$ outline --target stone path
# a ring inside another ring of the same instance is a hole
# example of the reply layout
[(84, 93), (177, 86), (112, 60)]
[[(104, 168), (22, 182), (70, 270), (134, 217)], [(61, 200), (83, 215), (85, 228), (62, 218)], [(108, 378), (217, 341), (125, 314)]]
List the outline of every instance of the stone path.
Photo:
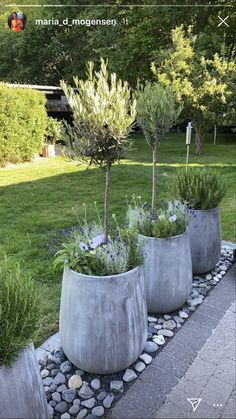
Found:
[[(163, 406), (158, 411), (155, 418), (236, 418), (236, 400), (235, 377), (235, 358), (236, 354), (235, 341), (235, 329), (236, 324), (235, 317), (235, 303), (232, 304), (216, 328), (188, 370), (171, 392)], [(202, 399), (195, 412), (187, 399), (190, 398), (200, 398)]]
[[(235, 264), (223, 279), (204, 301), (183, 327), (164, 348), (140, 376), (134, 384), (108, 414), (108, 418), (133, 418), (138, 419), (167, 418), (171, 419), (180, 418), (236, 418), (235, 363), (235, 290), (236, 266)], [(194, 413), (188, 398), (202, 398), (201, 402)]]

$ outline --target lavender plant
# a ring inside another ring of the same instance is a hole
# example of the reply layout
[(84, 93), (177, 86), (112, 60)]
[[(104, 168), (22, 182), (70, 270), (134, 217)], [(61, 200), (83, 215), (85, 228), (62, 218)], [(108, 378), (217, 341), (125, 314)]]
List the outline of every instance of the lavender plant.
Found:
[(115, 215), (113, 215), (113, 225), (106, 241), (105, 240), (104, 228), (99, 220), (95, 223), (88, 223), (86, 217), (83, 219), (83, 226), (73, 230), (67, 237), (61, 247), (56, 253), (55, 265), (64, 265), (80, 273), (91, 275), (102, 276), (117, 274), (125, 272), (143, 263), (142, 246), (138, 238), (137, 231), (134, 229), (121, 228), (117, 223)]
[(141, 198), (137, 198), (133, 197), (131, 203), (128, 205), (127, 218), (128, 227), (134, 228), (142, 235), (153, 237), (166, 238), (184, 233), (188, 227), (191, 211), (194, 216), (194, 212), (187, 209), (185, 204), (177, 200), (172, 200), (168, 202), (161, 199), (160, 208), (155, 212), (155, 217), (153, 220), (153, 213), (146, 203), (142, 204)]

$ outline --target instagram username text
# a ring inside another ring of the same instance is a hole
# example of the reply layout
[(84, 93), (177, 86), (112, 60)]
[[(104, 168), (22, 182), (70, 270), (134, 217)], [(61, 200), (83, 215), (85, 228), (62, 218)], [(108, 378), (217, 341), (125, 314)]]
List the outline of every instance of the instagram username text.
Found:
[(35, 22), (37, 26), (50, 26), (50, 25), (63, 27), (64, 26), (84, 26), (88, 27), (93, 26), (115, 26), (119, 24), (127, 25), (128, 24), (128, 20), (129, 19), (125, 18), (120, 21), (119, 21), (115, 19), (73, 19), (65, 18), (61, 20), (55, 19), (51, 18), (53, 19), (37, 19)]

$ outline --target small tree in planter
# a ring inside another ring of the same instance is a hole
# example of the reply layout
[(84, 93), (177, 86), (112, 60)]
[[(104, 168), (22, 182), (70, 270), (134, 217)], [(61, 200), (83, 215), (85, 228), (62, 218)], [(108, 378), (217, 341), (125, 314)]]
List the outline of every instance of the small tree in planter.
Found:
[(34, 335), (39, 317), (39, 301), (38, 294), (30, 278), (23, 274), (18, 267), (11, 268), (5, 259), (0, 268), (0, 386), (1, 390), (0, 395), (0, 418), (48, 418), (47, 404), (44, 390), (33, 348), (31, 341)]
[(192, 268), (189, 241), (189, 237), (187, 231), (190, 217), (185, 205), (176, 200), (166, 202), (162, 200), (159, 208), (155, 213), (155, 219), (153, 219), (150, 210), (146, 204), (143, 205), (140, 198), (133, 197), (132, 201), (128, 206), (127, 217), (128, 227), (137, 229), (139, 232), (145, 244), (145, 261), (144, 265), (147, 308), (150, 313), (165, 313), (176, 310), (186, 301), (190, 293), (192, 286)]
[[(73, 127), (67, 126), (67, 143), (70, 156), (75, 157), (96, 165), (105, 170), (106, 180), (103, 227), (100, 222), (89, 225), (85, 216), (84, 224), (71, 235), (57, 254), (57, 260), (65, 265), (62, 288), (60, 315), (60, 337), (63, 348), (68, 358), (77, 366), (91, 373), (109, 374), (124, 369), (137, 359), (144, 347), (147, 335), (146, 326), (146, 306), (143, 271), (140, 266), (142, 262), (142, 250), (136, 233), (116, 226), (115, 231), (109, 230), (109, 202), (110, 176), (112, 164), (119, 160), (128, 143), (127, 136), (135, 116), (135, 102), (131, 100), (131, 93), (127, 83), (117, 79), (115, 74), (108, 75), (106, 63), (102, 59), (100, 71), (93, 73), (93, 63), (88, 64), (88, 79), (84, 81), (75, 79), (77, 93), (63, 82), (62, 86), (73, 111)], [(132, 324), (135, 317), (136, 327)]]
[(157, 149), (159, 144), (164, 138), (166, 134), (175, 123), (182, 109), (182, 105), (177, 105), (173, 90), (169, 87), (164, 87), (160, 84), (147, 82), (144, 87), (139, 88), (136, 95), (137, 99), (137, 120), (144, 133), (146, 141), (152, 148), (153, 171), (152, 172), (152, 202), (151, 213), (153, 220), (156, 215), (156, 186), (157, 170), (156, 166), (157, 162)]
[[(131, 221), (134, 214), (143, 214), (145, 222), (144, 223), (145, 229), (141, 228), (141, 220), (137, 221), (138, 232), (142, 234), (142, 239), (145, 243), (145, 258), (144, 267), (145, 283), (147, 299), (147, 308), (149, 312), (167, 312), (175, 309), (182, 305), (187, 298), (189, 294), (192, 279), (191, 272), (191, 261), (190, 252), (188, 252), (188, 238), (185, 233), (186, 227), (176, 239), (173, 232), (173, 240), (168, 236), (169, 232), (168, 228), (172, 226), (167, 219), (167, 228), (166, 235), (162, 238), (153, 232), (151, 221), (155, 222), (160, 215), (157, 211), (156, 196), (157, 182), (156, 184), (157, 172), (157, 150), (159, 144), (166, 134), (175, 123), (181, 111), (182, 107), (177, 105), (174, 93), (171, 87), (164, 87), (158, 83), (153, 83), (147, 82), (145, 86), (138, 89), (136, 96), (137, 100), (137, 119), (139, 124), (143, 130), (146, 140), (152, 148), (153, 163), (152, 178), (152, 202), (150, 211), (146, 211), (139, 206), (138, 208), (129, 208), (127, 216), (130, 227), (132, 223)], [(177, 257), (180, 262), (177, 266), (167, 263), (162, 263), (167, 254), (170, 261)], [(178, 243), (178, 252), (175, 251), (175, 242)], [(181, 278), (185, 279), (181, 283)]]
[(63, 81), (61, 84), (73, 112), (73, 125), (72, 127), (67, 124), (67, 142), (70, 156), (84, 160), (89, 161), (89, 165), (93, 164), (102, 168), (106, 174), (106, 180), (104, 210), (104, 223), (105, 243), (107, 240), (108, 234), (110, 176), (112, 164), (118, 161), (127, 147), (130, 143), (127, 138), (136, 115), (135, 102), (131, 100), (131, 92), (127, 82), (123, 82), (117, 78), (116, 73), (111, 73), (110, 81), (106, 62), (102, 58), (100, 71), (94, 73), (94, 63), (88, 62), (88, 79), (84, 81), (77, 78), (73, 78), (78, 91), (76, 92)]
[(176, 176), (173, 181), (173, 190), (178, 197), (187, 204), (189, 208), (194, 209), (195, 217), (191, 217), (190, 228), (190, 241), (193, 271), (194, 274), (204, 273), (214, 268), (219, 259), (221, 252), (221, 235), (220, 210), (219, 205), (225, 193), (225, 186), (217, 174), (209, 170), (191, 168), (188, 172), (181, 170)]

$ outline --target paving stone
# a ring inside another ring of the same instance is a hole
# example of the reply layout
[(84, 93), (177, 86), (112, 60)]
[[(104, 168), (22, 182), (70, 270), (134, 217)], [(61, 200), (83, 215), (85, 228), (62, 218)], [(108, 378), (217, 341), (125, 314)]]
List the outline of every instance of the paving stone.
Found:
[(104, 415), (104, 410), (103, 406), (97, 406), (98, 407), (94, 407), (92, 410), (92, 414), (97, 417), (100, 417)]
[(83, 383), (83, 384), (78, 393), (80, 397), (84, 399), (88, 399), (92, 397), (93, 397), (94, 393), (94, 391), (90, 389), (89, 385), (87, 383)]
[(130, 369), (126, 369), (125, 374), (123, 376), (123, 381), (127, 382), (127, 383), (131, 381), (132, 381), (137, 378), (137, 374), (132, 370)]
[(72, 389), (67, 389), (69, 390), (64, 390), (62, 393), (62, 399), (68, 403), (72, 403), (75, 398), (76, 394), (76, 391)]
[(152, 362), (152, 357), (148, 354), (144, 353), (140, 355), (139, 358), (143, 361), (144, 361), (145, 364), (148, 365)]
[(218, 324), (219, 323), (218, 319), (216, 319), (208, 315), (206, 315), (197, 311), (194, 315), (193, 320), (201, 325), (206, 326), (206, 327), (214, 329)]
[(148, 353), (153, 353), (157, 351), (158, 350), (158, 346), (155, 342), (149, 341), (147, 341), (144, 347), (144, 351)]
[(235, 361), (227, 358), (223, 357), (217, 366), (213, 376), (222, 382), (228, 384), (232, 386), (235, 386), (236, 380), (235, 365)]
[[(123, 393), (123, 381), (119, 380), (113, 380), (111, 381), (110, 382), (110, 391), (112, 392)], [(101, 398), (100, 400), (102, 400)]]
[(84, 409), (80, 410), (80, 411), (77, 416), (76, 419), (81, 419), (85, 418), (85, 417), (87, 414), (88, 410), (87, 409)]
[(63, 384), (67, 383), (66, 382), (66, 379), (64, 375), (64, 373), (63, 375), (60, 371), (56, 376), (53, 381), (54, 384), (58, 386), (58, 385)]
[(96, 378), (97, 379), (93, 379), (91, 382), (91, 387), (95, 390), (99, 390), (101, 386), (100, 379)]
[(68, 406), (66, 402), (64, 401), (63, 401), (59, 403), (55, 406), (54, 410), (57, 412), (62, 414), (66, 412), (68, 408)]
[(212, 375), (214, 374), (215, 370), (215, 365), (211, 363), (207, 362), (203, 360), (198, 356), (194, 363), (190, 366), (186, 373), (185, 377), (188, 381), (192, 381), (197, 383), (201, 383), (203, 387), (204, 386), (206, 385)]
[(166, 337), (173, 337), (174, 335), (175, 334), (171, 331), (166, 329), (161, 329), (163, 330), (159, 330), (158, 333), (157, 331), (158, 335), (162, 335)]
[(85, 408), (92, 409), (94, 406), (96, 401), (95, 398), (92, 398), (85, 400), (81, 402), (81, 406), (84, 406)]
[(69, 412), (70, 415), (75, 415), (79, 412), (80, 406), (81, 405), (74, 405), (70, 407)]
[(72, 375), (68, 382), (68, 387), (71, 389), (75, 389), (75, 390), (81, 387), (83, 383), (82, 380), (82, 379), (80, 375), (74, 374), (76, 375)]
[(104, 408), (109, 409), (111, 406), (114, 400), (114, 395), (112, 394), (108, 394), (104, 400), (103, 399), (103, 404)]
[(183, 344), (179, 343), (174, 340), (170, 341), (165, 347), (162, 353), (166, 353), (177, 359), (186, 363), (190, 364), (193, 362), (197, 355), (197, 351), (194, 350), (190, 348)]
[(153, 361), (152, 365), (153, 365), (162, 369), (170, 374), (174, 375), (175, 377), (180, 378), (183, 376), (186, 371), (188, 367), (188, 363), (186, 362), (180, 361), (176, 359), (170, 355), (162, 351)]
[[(101, 391), (97, 397), (98, 402), (99, 401), (103, 401), (106, 397), (107, 396), (107, 392), (103, 391), (102, 392)], [(122, 390), (121, 394), (123, 391), (123, 381), (122, 384)], [(114, 389), (113, 391), (115, 392)]]
[(136, 369), (134, 370), (140, 373), (144, 370), (146, 366), (144, 362), (137, 362), (135, 365), (134, 369)]

